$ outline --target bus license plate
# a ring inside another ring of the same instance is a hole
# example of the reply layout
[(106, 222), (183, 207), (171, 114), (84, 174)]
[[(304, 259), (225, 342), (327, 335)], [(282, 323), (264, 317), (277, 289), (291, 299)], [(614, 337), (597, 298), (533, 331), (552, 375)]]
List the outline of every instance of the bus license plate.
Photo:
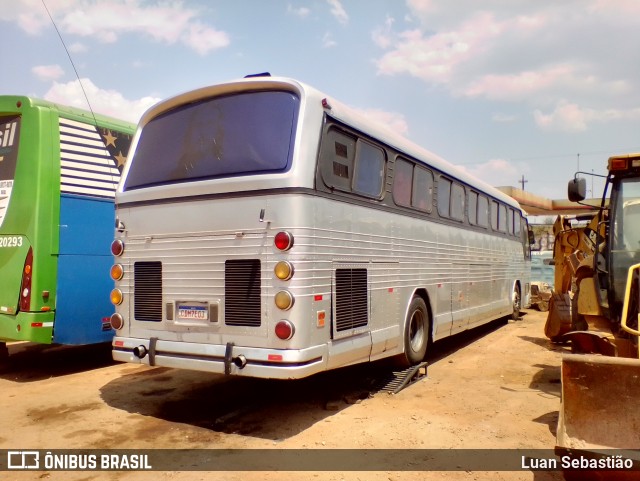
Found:
[(208, 321), (208, 313), (209, 311), (207, 303), (179, 303), (177, 311), (177, 318), (180, 320), (193, 320)]

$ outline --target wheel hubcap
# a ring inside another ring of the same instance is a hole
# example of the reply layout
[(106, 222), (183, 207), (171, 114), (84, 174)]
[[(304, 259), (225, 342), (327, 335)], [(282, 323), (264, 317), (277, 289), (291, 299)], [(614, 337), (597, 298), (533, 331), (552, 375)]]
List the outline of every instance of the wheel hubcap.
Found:
[(420, 311), (415, 311), (412, 316), (410, 323), (410, 341), (411, 347), (413, 351), (418, 352), (421, 348), (424, 341), (424, 317)]

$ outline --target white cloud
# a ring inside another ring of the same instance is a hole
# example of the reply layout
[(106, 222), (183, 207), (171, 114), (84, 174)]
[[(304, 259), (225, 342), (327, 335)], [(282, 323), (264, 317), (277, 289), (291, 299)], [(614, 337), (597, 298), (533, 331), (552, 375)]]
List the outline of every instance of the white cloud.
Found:
[(66, 83), (55, 82), (44, 96), (46, 100), (83, 109), (89, 110), (85, 96), (85, 91), (91, 105), (91, 109), (95, 112), (136, 123), (145, 111), (160, 100), (159, 98), (145, 97), (135, 100), (128, 100), (118, 91), (99, 89), (89, 78), (81, 79), (82, 84), (77, 80)]
[(497, 37), (503, 27), (488, 14), (483, 13), (462, 24), (458, 30), (452, 31), (446, 31), (431, 35), (420, 29), (409, 30), (399, 33), (393, 49), (387, 53), (377, 62), (379, 73), (388, 74), (408, 73), (430, 83), (441, 84), (452, 82), (457, 66), (482, 53), (488, 39)]
[[(152, 5), (142, 0), (103, 0), (96, 2), (85, 0), (49, 0), (47, 4), (56, 24), (63, 34), (95, 38), (104, 43), (113, 43), (119, 40), (122, 35), (132, 33), (145, 35), (153, 40), (171, 45), (180, 42), (203, 56), (213, 50), (228, 46), (230, 41), (227, 33), (214, 28), (200, 20), (202, 13), (196, 9), (187, 7), (187, 2), (169, 0)], [(31, 34), (38, 34), (51, 23), (44, 8), (39, 0), (23, 0), (7, 11), (0, 10), (0, 20), (16, 20), (21, 28)]]
[(327, 3), (331, 6), (330, 12), (336, 19), (341, 24), (345, 25), (349, 22), (349, 17), (340, 0), (327, 0)]
[(523, 175), (529, 174), (529, 166), (524, 163), (517, 163), (503, 159), (493, 159), (483, 163), (471, 166), (459, 165), (458, 168), (482, 180), (488, 184), (494, 186), (513, 186), (517, 184), (519, 178)]
[(533, 112), (535, 123), (540, 127), (547, 130), (554, 130), (568, 132), (581, 132), (587, 130), (590, 123), (604, 123), (616, 120), (640, 120), (640, 108), (624, 109), (609, 109), (599, 110), (588, 108), (582, 108), (577, 104), (562, 100), (556, 106), (554, 110), (550, 113), (546, 114), (537, 109)]
[(509, 123), (514, 122), (517, 120), (517, 116), (509, 114), (499, 113), (494, 113), (491, 118), (494, 122), (501, 123)]
[(287, 13), (292, 14), (301, 18), (305, 18), (309, 16), (311, 12), (312, 11), (308, 8), (304, 7), (299, 7), (297, 8), (288, 3), (287, 8)]
[(182, 36), (182, 41), (201, 55), (206, 55), (209, 51), (228, 46), (230, 42), (228, 35), (224, 32), (216, 30), (199, 23), (194, 23), (189, 26), (187, 30)]
[(57, 65), (51, 65), (33, 66), (32, 71), (40, 80), (47, 81), (57, 80), (64, 75), (64, 71), (62, 67), (56, 64)]
[(332, 34), (330, 32), (326, 32), (323, 36), (322, 40), (322, 44), (323, 48), (329, 48), (337, 46), (337, 43), (333, 38)]
[(404, 115), (396, 112), (391, 112), (373, 108), (364, 109), (352, 108), (372, 121), (377, 123), (381, 126), (398, 134), (406, 137), (409, 131), (408, 124)]
[(394, 18), (387, 16), (385, 23), (383, 27), (376, 28), (372, 33), (372, 38), (375, 44), (384, 49), (389, 48), (393, 42), (392, 27), (395, 22)]
[(568, 0), (564, 2), (531, 2), (527, 0), (487, 0), (480, 8), (475, 0), (408, 0), (412, 27), (385, 24), (374, 30), (372, 36), (374, 43), (386, 51), (375, 61), (380, 75), (410, 75), (447, 92), (452, 96), (520, 103), (527, 112), (534, 112), (538, 127), (576, 131), (587, 129), (594, 122), (609, 122), (628, 118), (640, 104), (640, 64), (636, 44), (628, 40), (636, 37), (640, 21), (640, 2), (633, 0)]
[(69, 51), (76, 54), (83, 53), (87, 52), (89, 50), (87, 46), (84, 44), (79, 42), (75, 42), (69, 46)]

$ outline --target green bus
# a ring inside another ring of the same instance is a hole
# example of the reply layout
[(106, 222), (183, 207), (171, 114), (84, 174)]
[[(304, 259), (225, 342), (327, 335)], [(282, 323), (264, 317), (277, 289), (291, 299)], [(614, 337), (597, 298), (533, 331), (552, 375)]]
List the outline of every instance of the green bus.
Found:
[(114, 284), (108, 274), (112, 259), (110, 248), (114, 226), (114, 196), (135, 128), (133, 124), (78, 109), (24, 96), (0, 96), (0, 359), (8, 356), (7, 341), (31, 341), (36, 343), (77, 345), (111, 341), (114, 333), (110, 324), (112, 307), (107, 297)]

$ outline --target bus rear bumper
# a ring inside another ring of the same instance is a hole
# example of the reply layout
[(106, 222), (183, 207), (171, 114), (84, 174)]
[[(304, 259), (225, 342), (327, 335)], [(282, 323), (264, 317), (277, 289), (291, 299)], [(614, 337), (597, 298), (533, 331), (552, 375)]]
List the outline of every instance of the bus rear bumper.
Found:
[(181, 369), (185, 369), (240, 376), (280, 379), (299, 379), (327, 369), (327, 346), (323, 345), (297, 350), (279, 350), (230, 345), (214, 345), (152, 339), (143, 339), (115, 337), (112, 344), (113, 348), (112, 357), (117, 361)]

